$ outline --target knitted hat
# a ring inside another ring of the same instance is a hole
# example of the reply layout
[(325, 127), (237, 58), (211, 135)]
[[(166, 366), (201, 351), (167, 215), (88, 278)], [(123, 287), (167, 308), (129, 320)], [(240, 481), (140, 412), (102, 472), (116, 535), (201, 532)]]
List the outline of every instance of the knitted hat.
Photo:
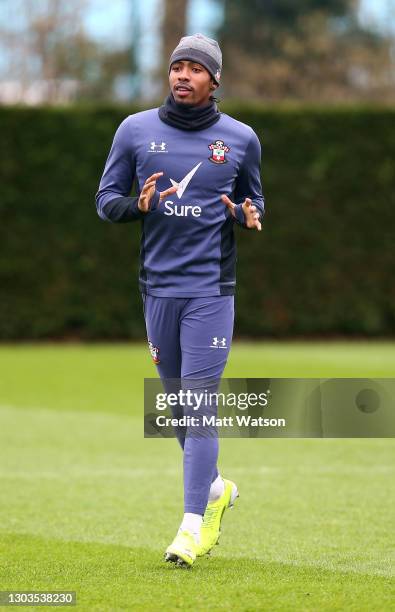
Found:
[(193, 35), (182, 37), (178, 45), (173, 52), (170, 58), (169, 71), (170, 72), (171, 65), (177, 61), (186, 60), (197, 62), (206, 68), (217, 84), (219, 84), (222, 66), (222, 54), (218, 43), (214, 40), (205, 36), (201, 32)]

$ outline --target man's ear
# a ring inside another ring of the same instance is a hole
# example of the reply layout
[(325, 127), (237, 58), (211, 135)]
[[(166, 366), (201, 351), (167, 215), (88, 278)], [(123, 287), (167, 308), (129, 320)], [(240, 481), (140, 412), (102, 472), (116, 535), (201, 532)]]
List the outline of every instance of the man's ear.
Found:
[(213, 90), (217, 89), (218, 88), (218, 84), (213, 81), (211, 83), (210, 89)]

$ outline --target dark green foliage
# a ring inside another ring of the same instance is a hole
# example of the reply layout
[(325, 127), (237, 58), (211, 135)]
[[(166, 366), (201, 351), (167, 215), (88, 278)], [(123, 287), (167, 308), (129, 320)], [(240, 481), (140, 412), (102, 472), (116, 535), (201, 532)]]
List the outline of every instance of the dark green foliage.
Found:
[(225, 0), (225, 17), (220, 34), (236, 37), (236, 40), (245, 42), (247, 44), (252, 25), (259, 25), (261, 29), (268, 25), (272, 28), (295, 28), (297, 19), (309, 13), (320, 10), (329, 16), (336, 17), (349, 15), (354, 10), (349, 0), (300, 0), (296, 2), (292, 0), (254, 0), (247, 2), (240, 0)]
[[(245, 336), (347, 334), (386, 335), (395, 333), (394, 233), (395, 185), (395, 112), (389, 109), (349, 108), (335, 109), (299, 108), (278, 110), (236, 106), (222, 109), (253, 127), (261, 139), (263, 151), (262, 173), (267, 210), (262, 234), (237, 229), (239, 248), (236, 333)], [(137, 282), (140, 227), (138, 223), (111, 225), (100, 220), (95, 211), (94, 197), (116, 126), (134, 109), (0, 109), (1, 149), (1, 237), (0, 282), (2, 290), (0, 305), (0, 339), (77, 337), (86, 339), (143, 338), (145, 333)]]

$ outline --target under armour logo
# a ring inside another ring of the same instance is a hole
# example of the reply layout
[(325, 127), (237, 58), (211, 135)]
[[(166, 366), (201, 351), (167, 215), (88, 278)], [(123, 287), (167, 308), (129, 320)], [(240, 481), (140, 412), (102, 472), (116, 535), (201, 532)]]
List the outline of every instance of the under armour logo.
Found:
[(162, 142), (158, 144), (154, 141), (153, 140), (150, 144), (149, 152), (168, 152), (166, 143), (162, 141)]
[(227, 348), (226, 343), (226, 338), (224, 337), (220, 340), (219, 341), (218, 337), (213, 337), (211, 348)]

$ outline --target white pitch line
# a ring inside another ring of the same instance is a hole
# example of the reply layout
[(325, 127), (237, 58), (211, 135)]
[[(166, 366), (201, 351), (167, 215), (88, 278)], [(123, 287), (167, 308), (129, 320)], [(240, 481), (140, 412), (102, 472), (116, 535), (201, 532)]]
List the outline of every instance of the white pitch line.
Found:
[[(130, 478), (139, 478), (149, 476), (160, 478), (164, 476), (182, 476), (181, 463), (179, 468), (174, 467), (162, 468), (141, 468), (79, 469), (66, 471), (62, 469), (49, 471), (23, 470), (0, 470), (0, 478), (7, 479), (34, 479), (91, 478), (105, 478), (109, 477)], [(394, 472), (395, 468), (390, 465), (384, 465), (380, 466), (354, 467), (340, 469), (336, 467), (330, 468), (325, 467), (319, 468), (304, 468), (261, 466), (253, 468), (246, 468), (238, 466), (228, 467), (226, 471), (230, 473), (251, 476), (259, 474), (305, 474), (310, 476), (327, 474), (346, 475), (357, 475), (390, 474)]]
[[(0, 471), (0, 478), (7, 479), (47, 479), (92, 478), (105, 478), (112, 477), (135, 478), (145, 477), (149, 475), (153, 476), (159, 473), (154, 469), (140, 468), (142, 469), (111, 469), (95, 470), (83, 469), (75, 471), (65, 471), (61, 470), (57, 471), (20, 471), (4, 470)], [(161, 470), (159, 475), (173, 476), (179, 474), (181, 477), (182, 471), (174, 468), (167, 468)]]

